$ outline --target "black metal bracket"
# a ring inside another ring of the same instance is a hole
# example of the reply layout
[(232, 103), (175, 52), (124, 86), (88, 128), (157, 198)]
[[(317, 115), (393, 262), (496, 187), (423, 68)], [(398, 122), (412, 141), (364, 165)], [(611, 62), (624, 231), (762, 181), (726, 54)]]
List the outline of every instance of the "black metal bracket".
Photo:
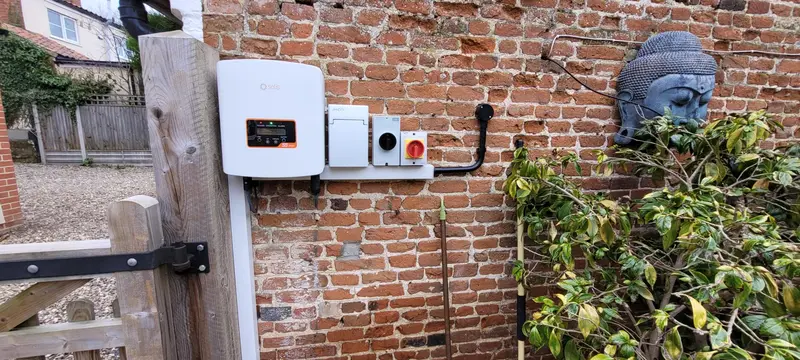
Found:
[(176, 273), (187, 274), (208, 273), (210, 268), (207, 242), (194, 242), (192, 243), (177, 243), (148, 252), (140, 253), (121, 254), (53, 259), (0, 262), (0, 281), (90, 275), (147, 270), (152, 270), (164, 265), (171, 267)]

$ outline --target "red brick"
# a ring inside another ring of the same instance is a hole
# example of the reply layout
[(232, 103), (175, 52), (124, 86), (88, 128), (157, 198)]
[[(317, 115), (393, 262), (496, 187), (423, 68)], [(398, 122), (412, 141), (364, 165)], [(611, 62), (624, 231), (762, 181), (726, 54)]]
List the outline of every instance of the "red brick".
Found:
[(342, 343), (341, 348), (342, 354), (359, 353), (368, 351), (370, 343), (367, 341), (356, 341), (354, 342), (346, 342)]
[(380, 49), (368, 47), (364, 47), (360, 48), (353, 48), (353, 59), (359, 61), (365, 62), (378, 63), (382, 61), (383, 57), (383, 53)]
[(477, 14), (478, 6), (474, 4), (468, 3), (462, 3), (438, 2), (438, 1), (434, 3), (434, 10), (436, 14), (440, 16), (457, 17), (475, 17)]
[(357, 275), (343, 274), (335, 274), (331, 276), (331, 283), (338, 286), (341, 285), (356, 285), (359, 283), (359, 279)]
[(252, 38), (248, 38), (246, 37), (241, 39), (241, 49), (243, 52), (256, 54), (261, 55), (269, 56), (273, 56), (277, 55), (278, 45), (277, 41), (273, 40), (267, 40)]
[(368, 259), (348, 260), (337, 260), (333, 263), (337, 271), (351, 271), (371, 269), (379, 270), (385, 268), (385, 263), (383, 258), (372, 258)]
[(481, 20), (474, 20), (469, 23), (468, 28), (470, 34), (477, 35), (484, 35), (489, 34), (490, 30), (490, 26), (488, 22)]
[(304, 24), (296, 23), (291, 25), (291, 31), (292, 35), (296, 38), (307, 38), (312, 35), (313, 29), (313, 24)]
[(349, 329), (345, 330), (339, 330), (331, 331), (327, 333), (327, 340), (330, 342), (336, 342), (356, 340), (363, 339), (364, 335), (363, 330), (357, 329)]
[(249, 14), (254, 15), (273, 15), (277, 14), (278, 8), (278, 0), (251, 0), (247, 2), (248, 4), (247, 10)]
[(389, 18), (389, 27), (393, 29), (414, 30), (430, 33), (434, 31), (437, 25), (434, 19), (428, 19), (414, 16), (400, 15), (391, 15)]
[(714, 38), (721, 40), (732, 40), (737, 41), (742, 39), (742, 34), (740, 30), (734, 28), (717, 26), (713, 28), (713, 34)]
[(585, 59), (592, 59), (615, 60), (621, 60), (625, 57), (625, 52), (620, 48), (612, 46), (589, 45), (585, 45), (578, 48), (578, 57)]
[(283, 55), (290, 55), (309, 56), (313, 54), (314, 46), (313, 42), (309, 41), (281, 41), (280, 53)]
[(391, 32), (386, 32), (380, 35), (375, 41), (379, 44), (394, 46), (404, 46), (407, 42), (405, 34), (401, 32), (389, 31)]
[(351, 84), (351, 94), (358, 96), (391, 97), (403, 97), (405, 92), (403, 85), (401, 83), (381, 81), (353, 81)]
[(531, 90), (523, 89), (517, 89), (512, 91), (511, 96), (512, 101), (516, 102), (531, 103), (540, 103), (542, 104), (550, 102), (550, 92), (546, 90), (530, 89)]
[(321, 226), (347, 226), (355, 224), (356, 220), (355, 214), (341, 213), (325, 213), (320, 216), (318, 223)]
[(316, 47), (317, 53), (320, 57), (343, 58), (348, 58), (349, 51), (345, 45), (333, 44), (317, 44)]
[(431, 2), (427, 0), (397, 0), (394, 2), (396, 8), (400, 11), (425, 15), (431, 13)]
[(409, 85), (407, 88), (408, 96), (414, 98), (425, 98), (440, 99), (444, 99), (446, 95), (446, 87), (442, 86), (434, 85)]
[(495, 41), (493, 38), (471, 37), (461, 38), (461, 49), (462, 53), (466, 54), (483, 53), (490, 53), (494, 52), (495, 48)]
[(386, 16), (384, 12), (379, 10), (364, 10), (359, 13), (357, 19), (358, 23), (363, 25), (374, 26), (380, 25), (384, 20)]
[(293, 3), (281, 3), (280, 9), (282, 14), (287, 17), (293, 20), (316, 20), (316, 12), (313, 6), (306, 5)]
[(375, 273), (362, 273), (362, 284), (368, 284), (376, 282), (392, 282), (396, 281), (397, 277), (397, 273), (393, 271), (383, 271)]
[(347, 9), (331, 8), (324, 8), (319, 10), (319, 15), (320, 19), (324, 22), (334, 23), (347, 24), (351, 23), (353, 17), (352, 10), (348, 8)]
[(485, 96), (483, 89), (479, 88), (468, 87), (460, 86), (450, 86), (447, 90), (447, 98), (451, 100), (462, 101), (469, 101), (482, 100)]
[(416, 255), (397, 255), (389, 257), (389, 262), (390, 266), (400, 268), (410, 268), (416, 265)]
[(402, 284), (391, 284), (387, 285), (382, 285), (365, 287), (358, 291), (357, 294), (360, 297), (376, 297), (395, 296), (399, 296), (404, 294), (404, 290)]
[(371, 318), (370, 314), (361, 314), (357, 315), (346, 315), (342, 317), (343, 326), (348, 327), (361, 327), (369, 325), (371, 322)]
[(385, 311), (379, 312), (374, 313), (375, 324), (380, 324), (393, 323), (399, 320), (399, 312), (395, 311)]
[(371, 229), (367, 229), (366, 234), (366, 240), (399, 240), (404, 239), (407, 235), (407, 231), (405, 228), (397, 227), (382, 227), (384, 228)]
[(392, 80), (396, 78), (398, 74), (397, 68), (393, 66), (375, 65), (369, 65), (366, 69), (365, 75), (369, 78), (379, 80)]
[(203, 21), (204, 31), (216, 33), (231, 32), (241, 32), (244, 27), (244, 21), (241, 15), (209, 15), (207, 14), (203, 16)]
[(287, 23), (283, 21), (279, 20), (269, 19), (264, 19), (260, 21), (259, 20), (256, 30), (257, 33), (261, 35), (272, 36), (281, 36), (287, 34), (289, 28)]
[(381, 351), (393, 349), (397, 349), (399, 346), (399, 339), (394, 338), (392, 339), (377, 339), (372, 341), (371, 346), (373, 351)]
[(778, 64), (777, 71), (783, 73), (800, 73), (800, 60), (781, 60)]
[(495, 25), (495, 35), (503, 37), (516, 37), (521, 36), (523, 32), (521, 25), (517, 23), (505, 22), (500, 22)]
[(365, 32), (354, 26), (331, 26), (321, 25), (317, 35), (320, 39), (327, 40), (350, 43), (358, 43), (365, 44), (369, 43), (371, 38), (370, 34)]
[(418, 57), (416, 53), (408, 51), (391, 50), (387, 52), (386, 62), (391, 65), (405, 64), (408, 65), (416, 65)]

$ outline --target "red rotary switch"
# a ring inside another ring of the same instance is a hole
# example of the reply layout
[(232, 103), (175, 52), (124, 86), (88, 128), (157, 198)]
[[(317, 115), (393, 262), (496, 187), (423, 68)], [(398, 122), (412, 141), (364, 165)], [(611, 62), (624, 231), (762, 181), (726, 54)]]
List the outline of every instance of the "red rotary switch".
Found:
[(418, 140), (411, 140), (406, 142), (405, 148), (406, 158), (413, 159), (420, 159), (423, 157), (425, 150), (425, 146), (422, 141)]

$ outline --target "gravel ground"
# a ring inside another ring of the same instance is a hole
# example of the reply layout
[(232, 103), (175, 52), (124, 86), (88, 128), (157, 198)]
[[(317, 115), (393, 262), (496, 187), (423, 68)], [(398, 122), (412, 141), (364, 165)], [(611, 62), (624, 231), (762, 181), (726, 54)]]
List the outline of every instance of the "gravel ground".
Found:
[[(152, 167), (117, 167), (97, 166), (93, 167), (29, 164), (16, 164), (15, 168), (25, 224), (13, 230), (2, 240), (2, 244), (63, 241), (108, 238), (107, 207), (114, 201), (135, 195), (156, 195)], [(116, 296), (114, 278), (105, 277), (96, 279), (39, 313), (40, 323), (53, 323), (66, 322), (66, 303), (79, 298), (90, 299), (95, 305), (96, 318), (110, 318), (112, 314), (111, 303)], [(30, 284), (0, 285), (0, 304), (12, 297)], [(117, 359), (115, 352), (103, 350), (103, 359)], [(50, 355), (47, 359), (71, 359), (69, 355)]]

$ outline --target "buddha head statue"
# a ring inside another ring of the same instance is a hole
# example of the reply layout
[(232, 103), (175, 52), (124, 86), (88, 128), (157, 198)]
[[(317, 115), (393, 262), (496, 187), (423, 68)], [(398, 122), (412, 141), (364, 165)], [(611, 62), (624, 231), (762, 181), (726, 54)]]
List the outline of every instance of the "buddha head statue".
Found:
[(715, 84), (716, 62), (713, 57), (702, 52), (701, 43), (696, 36), (688, 32), (676, 31), (661, 33), (650, 38), (642, 45), (635, 58), (624, 67), (619, 76), (617, 84), (617, 97), (626, 101), (617, 101), (622, 122), (621, 127), (615, 137), (615, 143), (624, 145), (632, 142), (635, 131), (641, 126), (642, 120), (650, 119), (664, 114), (667, 109), (674, 116), (676, 125), (681, 125), (691, 120), (701, 123), (706, 119), (707, 109)]

